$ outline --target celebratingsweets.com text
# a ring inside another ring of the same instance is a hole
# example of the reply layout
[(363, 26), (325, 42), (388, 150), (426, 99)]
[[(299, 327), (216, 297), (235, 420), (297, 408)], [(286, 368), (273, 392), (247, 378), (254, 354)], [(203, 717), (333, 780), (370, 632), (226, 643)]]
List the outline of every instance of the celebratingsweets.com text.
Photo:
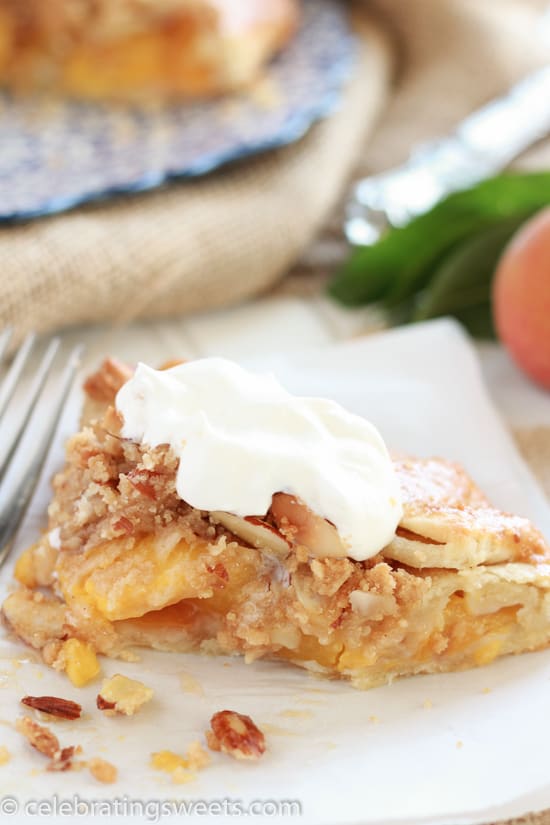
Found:
[(6, 795), (0, 798), (0, 820), (5, 823), (9, 817), (23, 815), (30, 817), (44, 817), (55, 816), (59, 817), (116, 816), (139, 816), (153, 823), (161, 822), (164, 817), (205, 817), (228, 816), (257, 818), (292, 817), (302, 816), (302, 806), (300, 800), (261, 799), (246, 801), (237, 798), (169, 800), (165, 799), (136, 799), (126, 795), (109, 799), (88, 799), (75, 794), (69, 797), (52, 796), (43, 798), (20, 800), (15, 795)]

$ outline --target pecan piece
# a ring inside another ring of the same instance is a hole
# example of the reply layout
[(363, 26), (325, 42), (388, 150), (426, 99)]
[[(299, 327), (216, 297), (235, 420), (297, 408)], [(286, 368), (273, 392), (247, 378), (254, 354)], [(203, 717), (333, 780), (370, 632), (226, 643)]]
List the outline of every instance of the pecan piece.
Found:
[(113, 525), (114, 530), (131, 535), (134, 531), (134, 526), (132, 522), (125, 516), (121, 516)]
[(155, 488), (150, 479), (160, 474), (158, 472), (141, 469), (133, 469), (128, 472), (126, 477), (135, 489), (142, 495), (152, 500), (156, 500), (157, 496)]
[(108, 701), (103, 698), (99, 693), (96, 699), (96, 705), (99, 710), (111, 710), (115, 709), (116, 703), (112, 701)]
[(221, 751), (238, 759), (258, 759), (264, 752), (266, 748), (264, 735), (249, 716), (228, 710), (224, 710), (214, 714), (210, 720), (211, 730), (206, 732), (207, 743), (211, 750)]
[(34, 748), (46, 756), (49, 757), (50, 761), (47, 766), (47, 771), (67, 771), (73, 767), (73, 758), (75, 754), (82, 752), (79, 746), (69, 746), (61, 749), (58, 738), (47, 727), (40, 725), (30, 718), (25, 716), (17, 719), (15, 726), (17, 731), (21, 733)]
[(220, 561), (214, 565), (206, 565), (206, 568), (209, 573), (213, 573), (220, 581), (218, 586), (222, 588), (226, 585), (225, 584), (229, 579), (229, 575), (227, 569)]
[(57, 697), (49, 696), (26, 696), (21, 699), (21, 703), (29, 707), (51, 715), (57, 717), (70, 720), (76, 719), (80, 717), (82, 708), (78, 703)]
[(349, 612), (349, 608), (345, 607), (339, 614), (337, 617), (330, 625), (331, 628), (337, 630), (342, 624)]
[(68, 746), (58, 751), (47, 765), (46, 770), (52, 772), (62, 772), (70, 770), (73, 766), (73, 758), (76, 752), (80, 752), (80, 748), (73, 746)]
[(61, 750), (59, 742), (56, 736), (49, 729), (44, 726), (40, 725), (29, 717), (26, 716), (16, 719), (16, 730), (22, 734), (28, 741), (31, 745), (41, 753), (53, 759), (56, 754), (60, 754)]

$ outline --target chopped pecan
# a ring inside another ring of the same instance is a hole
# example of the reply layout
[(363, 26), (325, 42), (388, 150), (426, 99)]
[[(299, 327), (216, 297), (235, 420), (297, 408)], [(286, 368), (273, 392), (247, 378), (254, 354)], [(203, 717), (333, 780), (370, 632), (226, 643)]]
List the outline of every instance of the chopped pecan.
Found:
[(213, 566), (209, 565), (206, 566), (207, 571), (214, 574), (217, 578), (221, 580), (220, 585), (223, 587), (225, 583), (229, 580), (229, 575), (227, 569), (220, 561)]
[(134, 531), (134, 525), (126, 516), (122, 516), (113, 524), (113, 528), (118, 532), (123, 532), (131, 535)]
[(35, 749), (52, 759), (61, 752), (60, 744), (57, 738), (49, 729), (44, 726), (40, 725), (29, 717), (26, 716), (16, 719), (16, 730), (22, 734)]
[(80, 717), (82, 708), (78, 703), (57, 697), (49, 696), (26, 696), (21, 699), (22, 704), (32, 708), (57, 717), (70, 720), (76, 719)]
[(213, 751), (219, 752), (221, 749), (219, 741), (213, 731), (209, 729), (205, 732), (205, 736), (208, 747)]
[(47, 728), (37, 723), (29, 717), (21, 717), (16, 720), (16, 730), (22, 734), (33, 747), (41, 753), (50, 758), (50, 761), (47, 766), (47, 771), (66, 771), (72, 768), (74, 755), (81, 752), (81, 747), (69, 746), (61, 749), (59, 741), (55, 735)]
[(105, 700), (99, 693), (96, 699), (96, 704), (98, 709), (103, 710), (113, 710), (115, 707), (115, 702)]
[(228, 710), (224, 710), (214, 714), (211, 719), (211, 730), (207, 731), (206, 736), (207, 742), (210, 749), (224, 752), (238, 759), (258, 759), (265, 751), (265, 737), (261, 730), (257, 727), (249, 716)]
[(74, 746), (69, 746), (62, 749), (56, 754), (54, 756), (48, 764), (46, 770), (53, 772), (62, 772), (70, 770), (73, 766), (73, 759), (75, 754), (81, 750)]
[(134, 469), (129, 471), (126, 477), (135, 489), (144, 496), (152, 500), (156, 500), (156, 492), (154, 487), (150, 480), (151, 477), (159, 474), (151, 471)]
[(340, 613), (337, 617), (329, 626), (333, 629), (339, 629), (349, 612), (349, 607), (345, 607)]

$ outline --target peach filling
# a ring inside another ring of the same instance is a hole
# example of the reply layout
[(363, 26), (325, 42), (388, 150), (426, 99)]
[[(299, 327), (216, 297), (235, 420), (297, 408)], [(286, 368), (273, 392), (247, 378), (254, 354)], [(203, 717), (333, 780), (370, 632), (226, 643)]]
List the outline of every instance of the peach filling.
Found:
[[(230, 543), (213, 555), (212, 546), (198, 539), (192, 544), (184, 540), (160, 542), (157, 537), (146, 536), (129, 547), (126, 539), (119, 539), (94, 548), (76, 561), (74, 556), (61, 554), (58, 563), (59, 584), (68, 603), (75, 599), (88, 605), (105, 619), (114, 622), (127, 620), (144, 629), (181, 628), (197, 646), (221, 629), (225, 615), (244, 610), (243, 589), (254, 583), (262, 587), (256, 549)], [(270, 655), (294, 662), (316, 662), (322, 667), (341, 673), (374, 667), (382, 672), (395, 670), (405, 653), (409, 662), (419, 666), (440, 659), (466, 665), (486, 664), (498, 656), (508, 633), (517, 625), (516, 614), (519, 606), (508, 606), (486, 615), (471, 615), (460, 593), (454, 593), (449, 599), (444, 611), (440, 628), (426, 638), (396, 634), (394, 641), (389, 642), (374, 622), (371, 633), (360, 647), (346, 647), (344, 630), (335, 631), (326, 644), (294, 627), (271, 634)], [(290, 646), (286, 640), (290, 634), (294, 643)], [(266, 571), (265, 586), (269, 584)]]

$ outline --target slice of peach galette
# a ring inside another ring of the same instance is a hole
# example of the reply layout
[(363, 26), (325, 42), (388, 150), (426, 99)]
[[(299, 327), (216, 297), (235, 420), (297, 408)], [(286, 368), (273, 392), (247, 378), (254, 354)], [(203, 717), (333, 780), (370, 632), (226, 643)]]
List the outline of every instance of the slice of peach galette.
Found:
[(541, 648), (550, 642), (550, 548), (527, 520), (495, 510), (460, 467), (442, 459), (391, 459), (376, 428), (331, 401), (291, 396), (272, 377), (254, 375), (223, 359), (202, 359), (156, 371), (140, 363), (135, 372), (110, 359), (85, 384), (88, 396), (83, 427), (67, 444), (65, 465), (55, 478), (47, 533), (16, 562), (15, 576), (21, 586), (5, 598), (4, 618), (23, 641), (42, 651), (45, 662), (66, 671), (75, 684), (83, 684), (99, 671), (96, 653), (123, 657), (136, 644), (165, 650), (244, 655), (248, 662), (260, 657), (288, 661), (317, 673), (349, 679), (355, 687), (366, 688), (406, 675), (456, 670), (489, 663), (498, 656)]

